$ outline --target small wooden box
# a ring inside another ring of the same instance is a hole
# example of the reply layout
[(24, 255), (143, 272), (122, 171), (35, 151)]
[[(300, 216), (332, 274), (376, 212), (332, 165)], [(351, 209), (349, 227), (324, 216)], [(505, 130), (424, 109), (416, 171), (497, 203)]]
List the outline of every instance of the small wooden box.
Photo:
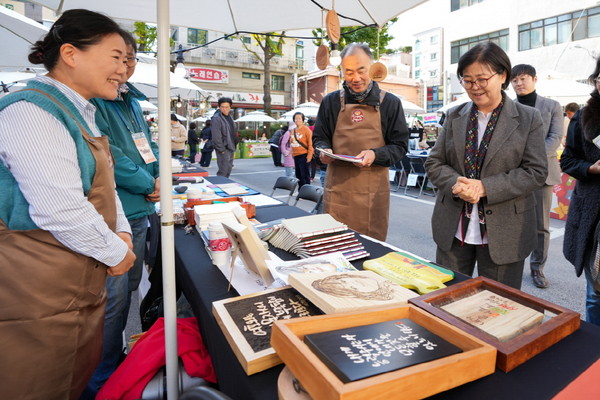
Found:
[[(533, 357), (578, 329), (580, 325), (580, 317), (578, 313), (515, 289), (485, 277), (477, 277), (425, 295), (410, 299), (409, 302), (421, 308), (480, 339), (492, 345), (498, 350), (497, 367), (503, 371), (508, 372)], [(488, 290), (545, 314), (549, 319), (545, 318), (541, 324), (525, 332), (510, 340), (503, 342), (470, 324), (448, 313), (439, 307), (473, 294), (482, 290)]]
[[(380, 308), (367, 312), (351, 312), (328, 315), (276, 321), (273, 327), (271, 338), (271, 346), (314, 400), (325, 399), (386, 400), (398, 398), (407, 399), (415, 399), (430, 396), (493, 373), (495, 369), (496, 350), (490, 345), (411, 305), (393, 308)], [(344, 384), (308, 347), (303, 341), (305, 335), (389, 321), (403, 318), (408, 318), (463, 350), (461, 353)]]

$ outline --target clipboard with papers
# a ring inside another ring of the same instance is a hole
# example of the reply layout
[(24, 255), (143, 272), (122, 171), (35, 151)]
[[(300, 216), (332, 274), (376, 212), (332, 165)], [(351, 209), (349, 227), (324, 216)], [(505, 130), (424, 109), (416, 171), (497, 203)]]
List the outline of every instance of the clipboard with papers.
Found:
[(340, 160), (355, 163), (359, 163), (363, 161), (363, 157), (359, 158), (354, 156), (346, 155), (336, 154), (331, 151), (327, 149), (320, 148), (316, 148), (316, 150), (326, 155), (331, 158), (338, 160)]

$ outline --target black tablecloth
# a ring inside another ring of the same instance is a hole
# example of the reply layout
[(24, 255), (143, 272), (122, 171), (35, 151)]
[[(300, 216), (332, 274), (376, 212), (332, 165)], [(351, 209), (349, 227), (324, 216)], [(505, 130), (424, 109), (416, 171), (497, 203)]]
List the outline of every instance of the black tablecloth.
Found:
[[(212, 357), (220, 389), (235, 400), (260, 400), (277, 399), (277, 378), (283, 366), (277, 366), (263, 372), (247, 376), (234, 354), (212, 314), (212, 302), (237, 295), (236, 291), (227, 292), (228, 282), (219, 269), (213, 266), (198, 234), (186, 235), (182, 228), (175, 228), (175, 239), (177, 280), (197, 317), (203, 339)], [(507, 374), (499, 370), (489, 376), (431, 397), (437, 399), (484, 399), (489, 400), (550, 399), (600, 357), (600, 328), (582, 321), (581, 329)], [(287, 205), (257, 207), (257, 220), (265, 222), (284, 217), (290, 218), (306, 215), (305, 211)], [(373, 258), (382, 256), (392, 250), (380, 244), (359, 237)], [(294, 255), (281, 251), (275, 251), (282, 259), (293, 259)], [(212, 183), (227, 183), (226, 178), (209, 177)], [(458, 274), (448, 285), (468, 278)], [(353, 262), (356, 267), (361, 268), (363, 260)]]

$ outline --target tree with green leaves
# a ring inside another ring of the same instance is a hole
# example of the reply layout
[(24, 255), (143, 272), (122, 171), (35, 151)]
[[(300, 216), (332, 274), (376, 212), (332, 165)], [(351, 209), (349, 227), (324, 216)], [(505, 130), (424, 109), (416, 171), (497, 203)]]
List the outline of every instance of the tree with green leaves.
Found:
[[(284, 40), (282, 36), (271, 36), (276, 34), (274, 33), (267, 33), (265, 34), (253, 34), (251, 35), (262, 51), (261, 55), (241, 39), (241, 37), (238, 37), (242, 43), (243, 47), (250, 53), (255, 56), (258, 61), (263, 65), (264, 78), (263, 87), (263, 94), (264, 110), (269, 116), (272, 110), (271, 105), (271, 59), (276, 56), (282, 56)], [(281, 35), (285, 35), (284, 31)]]
[[(342, 50), (347, 44), (355, 42), (360, 43), (367, 43), (374, 53), (374, 56), (377, 57), (379, 47), (379, 54), (389, 54), (394, 52), (396, 50), (387, 48), (388, 44), (395, 38), (389, 34), (389, 29), (393, 23), (397, 21), (397, 17), (386, 23), (380, 30), (376, 27), (341, 27), (341, 35), (337, 50)], [(321, 36), (326, 37), (325, 32), (320, 28), (312, 31), (314, 37), (319, 39), (314, 40), (314, 42), (318, 47), (322, 42)]]
[(146, 52), (151, 51), (155, 48), (157, 34), (157, 30), (156, 26), (152, 26), (147, 24), (143, 22), (134, 22), (134, 29), (133, 33), (136, 37), (136, 41), (138, 45), (138, 52)]

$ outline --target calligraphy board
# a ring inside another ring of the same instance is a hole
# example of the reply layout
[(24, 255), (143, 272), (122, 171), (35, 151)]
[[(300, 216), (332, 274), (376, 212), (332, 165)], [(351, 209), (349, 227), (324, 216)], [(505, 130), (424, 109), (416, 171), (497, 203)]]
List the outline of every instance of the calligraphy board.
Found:
[(282, 363), (270, 344), (271, 330), (273, 324), (276, 320), (323, 314), (320, 310), (290, 286), (274, 289), (248, 295), (213, 302), (213, 313), (227, 340), (248, 376)]

